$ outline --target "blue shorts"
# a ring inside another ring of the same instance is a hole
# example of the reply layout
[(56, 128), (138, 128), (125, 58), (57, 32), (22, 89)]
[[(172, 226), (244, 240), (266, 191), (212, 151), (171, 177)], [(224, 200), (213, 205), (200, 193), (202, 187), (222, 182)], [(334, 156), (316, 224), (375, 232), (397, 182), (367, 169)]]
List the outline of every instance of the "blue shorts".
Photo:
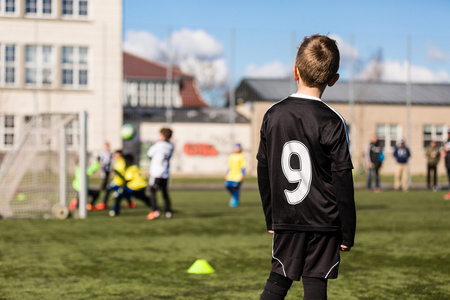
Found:
[(241, 182), (229, 181), (225, 181), (225, 187), (228, 188), (234, 188), (238, 189), (240, 188)]

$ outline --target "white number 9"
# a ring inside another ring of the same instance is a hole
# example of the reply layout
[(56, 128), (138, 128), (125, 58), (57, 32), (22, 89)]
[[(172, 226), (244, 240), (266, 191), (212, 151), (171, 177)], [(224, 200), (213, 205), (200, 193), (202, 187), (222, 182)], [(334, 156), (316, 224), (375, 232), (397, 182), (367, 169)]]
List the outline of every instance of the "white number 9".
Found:
[[(291, 183), (298, 183), (297, 187), (293, 190), (289, 190), (285, 189), (284, 191), (288, 204), (294, 205), (302, 202), (309, 193), (312, 176), (312, 170), (311, 161), (308, 149), (304, 144), (298, 141), (288, 141), (283, 147), (281, 162), (283, 172), (287, 180)], [(291, 164), (291, 155), (297, 155), (299, 160), (299, 169), (292, 169)]]

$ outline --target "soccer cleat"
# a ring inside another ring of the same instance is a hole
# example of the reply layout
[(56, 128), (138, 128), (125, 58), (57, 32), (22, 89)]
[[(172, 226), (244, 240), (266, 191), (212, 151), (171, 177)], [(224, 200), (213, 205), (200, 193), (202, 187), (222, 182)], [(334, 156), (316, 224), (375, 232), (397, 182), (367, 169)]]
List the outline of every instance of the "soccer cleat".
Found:
[(124, 207), (125, 207), (125, 209), (135, 208), (136, 207), (136, 203), (132, 201), (131, 203), (127, 203)]
[(167, 212), (166, 211), (165, 216), (167, 219), (171, 219), (173, 215), (172, 216), (172, 212)]
[(102, 210), (106, 209), (106, 207), (105, 203), (98, 203), (95, 207), (96, 210)]
[(86, 208), (89, 212), (90, 211), (96, 210), (96, 207), (90, 203), (86, 204)]
[(160, 212), (158, 211), (151, 211), (147, 216), (147, 220), (153, 220), (160, 217)]
[(69, 205), (69, 209), (70, 211), (74, 211), (76, 208), (78, 203), (77, 199), (72, 199)]
[(230, 207), (235, 207), (239, 205), (239, 201), (237, 199), (233, 198), (231, 198), (229, 204)]
[(450, 192), (446, 194), (444, 196), (445, 201), (446, 200), (450, 200)]

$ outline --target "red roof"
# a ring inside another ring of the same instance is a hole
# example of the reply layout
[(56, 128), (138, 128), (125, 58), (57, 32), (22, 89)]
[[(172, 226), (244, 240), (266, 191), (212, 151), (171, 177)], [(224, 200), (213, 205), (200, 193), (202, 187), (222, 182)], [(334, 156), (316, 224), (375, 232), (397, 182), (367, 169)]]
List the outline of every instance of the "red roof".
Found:
[[(167, 70), (166, 66), (148, 60), (123, 51), (123, 70), (125, 79), (134, 80), (145, 80), (149, 81), (154, 80), (167, 80)], [(175, 80), (180, 80), (182, 88), (180, 92), (182, 100), (183, 107), (206, 107), (208, 106), (202, 98), (200, 91), (196, 82), (194, 76), (182, 72), (177, 66), (172, 66), (172, 78)]]

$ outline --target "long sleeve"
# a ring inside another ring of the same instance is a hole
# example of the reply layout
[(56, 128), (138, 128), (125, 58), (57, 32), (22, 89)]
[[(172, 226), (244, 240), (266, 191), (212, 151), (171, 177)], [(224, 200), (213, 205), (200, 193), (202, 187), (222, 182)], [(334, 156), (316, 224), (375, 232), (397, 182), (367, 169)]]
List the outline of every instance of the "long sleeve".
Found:
[(257, 169), (258, 181), (258, 185), (261, 199), (266, 222), (267, 230), (272, 230), (272, 213), (271, 192), (271, 188), (270, 183), (268, 166), (258, 161)]
[(351, 248), (354, 244), (354, 239), (356, 227), (356, 213), (354, 197), (354, 190), (352, 174), (352, 169), (346, 169), (344, 170), (332, 172), (332, 177), (335, 194), (340, 217), (342, 225), (341, 232), (342, 230), (343, 240), (342, 244)]

